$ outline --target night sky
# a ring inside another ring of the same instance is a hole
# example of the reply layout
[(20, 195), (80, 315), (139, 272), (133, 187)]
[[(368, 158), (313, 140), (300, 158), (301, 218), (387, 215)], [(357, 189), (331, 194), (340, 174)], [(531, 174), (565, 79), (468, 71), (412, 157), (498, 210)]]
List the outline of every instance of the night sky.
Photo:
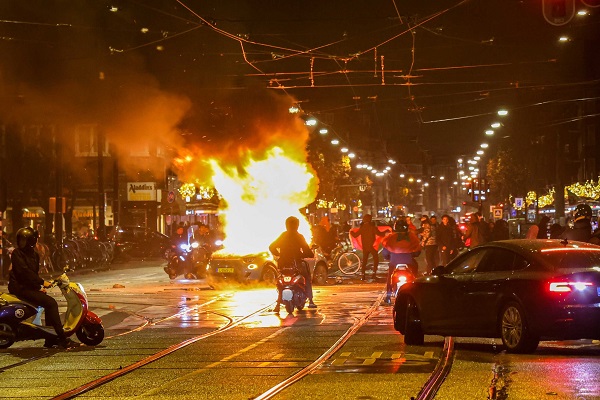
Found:
[[(148, 97), (175, 100), (177, 111), (163, 119), (201, 140), (218, 140), (224, 136), (221, 121), (258, 91), (270, 91), (293, 97), (304, 111), (317, 117), (352, 148), (373, 151), (405, 163), (421, 162), (425, 153), (431, 163), (450, 163), (461, 155), (471, 155), (485, 139), (484, 132), (502, 107), (510, 111), (504, 122), (506, 131), (490, 141), (490, 148), (502, 136), (520, 137), (525, 142), (558, 125), (568, 133), (570, 119), (598, 122), (598, 116), (585, 116), (572, 104), (584, 98), (600, 98), (600, 8), (587, 8), (591, 15), (577, 16), (565, 26), (554, 26), (543, 19), (541, 0), (447, 0), (303, 1), (299, 2), (198, 0), (101, 1), (3, 0), (0, 4), (0, 117), (5, 121), (62, 118), (88, 120), (112, 115), (117, 107), (123, 113), (147, 113), (149, 105), (135, 105), (135, 98)], [(572, 40), (561, 43), (557, 39), (564, 34)]]

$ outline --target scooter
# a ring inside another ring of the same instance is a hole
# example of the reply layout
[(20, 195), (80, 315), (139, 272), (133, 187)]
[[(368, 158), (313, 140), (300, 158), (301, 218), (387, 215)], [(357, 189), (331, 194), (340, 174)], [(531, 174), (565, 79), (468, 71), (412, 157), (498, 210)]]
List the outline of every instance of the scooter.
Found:
[(281, 296), (282, 303), (284, 304), (286, 310), (289, 314), (293, 313), (294, 309), (302, 310), (304, 307), (307, 299), (305, 289), (306, 291), (306, 282), (304, 277), (297, 266), (294, 263), (293, 265), (285, 267), (280, 270), (280, 274), (277, 280), (277, 288)]
[(415, 277), (409, 268), (408, 264), (397, 264), (395, 267), (391, 277), (392, 289), (393, 296), (395, 297), (397, 293), (401, 286), (408, 282), (414, 281)]
[(177, 246), (173, 245), (171, 250), (166, 255), (168, 263), (164, 270), (168, 275), (170, 279), (174, 279), (181, 274), (187, 279), (193, 279), (204, 278), (206, 275), (206, 267), (211, 255), (207, 245), (200, 245), (199, 241), (194, 240), (190, 244), (182, 243)]
[[(8, 348), (17, 341), (44, 339), (55, 340), (57, 337), (53, 327), (45, 326), (41, 324), (42, 307), (38, 307), (23, 300), (14, 295), (6, 293), (0, 293), (0, 349)], [(51, 287), (58, 286), (67, 302), (67, 307), (63, 326), (65, 334), (68, 337), (75, 333), (77, 337), (82, 343), (92, 346), (98, 345), (104, 338), (104, 329), (100, 317), (88, 309), (88, 302), (86, 294), (81, 284), (70, 281), (66, 273), (69, 269), (65, 269), (64, 273), (51, 282)]]

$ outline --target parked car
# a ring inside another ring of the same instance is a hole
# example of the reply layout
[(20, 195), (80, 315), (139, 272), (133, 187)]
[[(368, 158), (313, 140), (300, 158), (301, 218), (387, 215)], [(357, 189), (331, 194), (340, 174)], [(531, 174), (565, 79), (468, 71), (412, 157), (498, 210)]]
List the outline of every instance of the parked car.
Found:
[(157, 231), (137, 226), (116, 226), (110, 233), (108, 237), (110, 241), (115, 242), (115, 258), (145, 257), (160, 257), (164, 256), (166, 251), (170, 249), (171, 241), (169, 237)]
[[(207, 266), (208, 275), (214, 279), (235, 281), (244, 283), (256, 281), (263, 281), (269, 283), (275, 284), (278, 274), (277, 263), (273, 257), (269, 252), (264, 252), (260, 253), (252, 254), (242, 256), (214, 253)], [(328, 274), (328, 262), (319, 247), (313, 248), (316, 257), (309, 259), (305, 259), (308, 263), (309, 267), (312, 272), (313, 282), (318, 285), (325, 284)]]
[(534, 240), (519, 239), (493, 242), (479, 246), (459, 256), (445, 267), (436, 267), (431, 274), (405, 284), (399, 289), (393, 311), (394, 328), (402, 333), (406, 344), (423, 344), (425, 334), (433, 335), (501, 338), (508, 352), (527, 353), (535, 351), (541, 339), (600, 339), (600, 246), (579, 242), (569, 242), (557, 240)]

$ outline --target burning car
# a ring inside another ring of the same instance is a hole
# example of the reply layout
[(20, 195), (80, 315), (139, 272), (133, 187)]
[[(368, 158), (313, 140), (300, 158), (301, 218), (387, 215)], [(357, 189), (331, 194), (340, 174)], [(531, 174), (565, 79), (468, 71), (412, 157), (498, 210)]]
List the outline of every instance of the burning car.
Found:
[[(233, 281), (242, 283), (255, 282), (264, 282), (274, 285), (279, 274), (276, 261), (270, 253), (265, 252), (241, 256), (229, 254), (224, 254), (214, 253), (207, 267), (207, 273), (212, 279)], [(312, 273), (314, 284), (321, 285), (325, 284), (328, 274), (328, 263), (320, 248), (313, 248), (316, 257), (304, 260), (306, 260)]]

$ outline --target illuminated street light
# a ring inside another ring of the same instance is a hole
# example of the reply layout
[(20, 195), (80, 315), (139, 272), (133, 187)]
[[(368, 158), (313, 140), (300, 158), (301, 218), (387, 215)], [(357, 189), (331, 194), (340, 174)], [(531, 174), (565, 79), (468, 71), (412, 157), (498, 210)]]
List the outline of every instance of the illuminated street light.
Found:
[(366, 168), (367, 170), (371, 170), (374, 168), (371, 166), (367, 166)]
[(320, 134), (325, 135), (328, 133), (328, 129), (326, 128), (321, 128), (319, 131)]
[(479, 161), (481, 158), (478, 156), (476, 156), (475, 155), (474, 160)]
[(440, 180), (444, 180), (446, 178), (444, 176), (440, 176), (439, 178)]
[(355, 156), (355, 153), (350, 152), (348, 155), (348, 157), (352, 159), (355, 158), (356, 154)]
[(341, 150), (342, 153), (346, 153), (350, 150), (348, 148), (344, 147), (342, 147)]
[(498, 122), (495, 122), (491, 124), (491, 127), (495, 129), (499, 128), (502, 125)]
[(308, 126), (316, 126), (317, 122), (317, 120), (313, 118), (309, 118), (311, 119), (306, 120), (305, 124)]
[(496, 113), (500, 116), (506, 116), (508, 113), (508, 111), (503, 109), (501, 110), (500, 110)]
[(582, 16), (590, 15), (589, 14), (587, 10), (579, 10), (577, 13), (577, 15)]
[(484, 153), (484, 151), (482, 150), (478, 150), (476, 153), (479, 155), (483, 155)]
[(290, 114), (295, 114), (299, 112), (300, 111), (299, 107), (295, 106), (291, 106), (288, 110)]
[(389, 159), (388, 162), (393, 165), (396, 164), (396, 161), (391, 159)]
[(487, 143), (483, 143), (479, 146), (482, 148), (488, 148), (489, 145)]
[(414, 182), (414, 177), (413, 179), (412, 177), (408, 179), (410, 183), (411, 182)]
[(561, 36), (559, 39), (560, 42), (565, 42), (569, 41), (569, 38), (565, 36)]
[(399, 174), (400, 178), (404, 178), (405, 176), (405, 174), (400, 174), (400, 176)]
[(333, 139), (332, 141), (331, 139), (331, 144), (336, 145), (338, 145), (340, 143), (338, 139)]
[(430, 186), (429, 185), (428, 181), (427, 183), (426, 181), (423, 185), (426, 187)]
[(490, 129), (491, 130), (486, 130), (485, 133), (486, 135), (490, 136), (494, 135), (494, 131)]

